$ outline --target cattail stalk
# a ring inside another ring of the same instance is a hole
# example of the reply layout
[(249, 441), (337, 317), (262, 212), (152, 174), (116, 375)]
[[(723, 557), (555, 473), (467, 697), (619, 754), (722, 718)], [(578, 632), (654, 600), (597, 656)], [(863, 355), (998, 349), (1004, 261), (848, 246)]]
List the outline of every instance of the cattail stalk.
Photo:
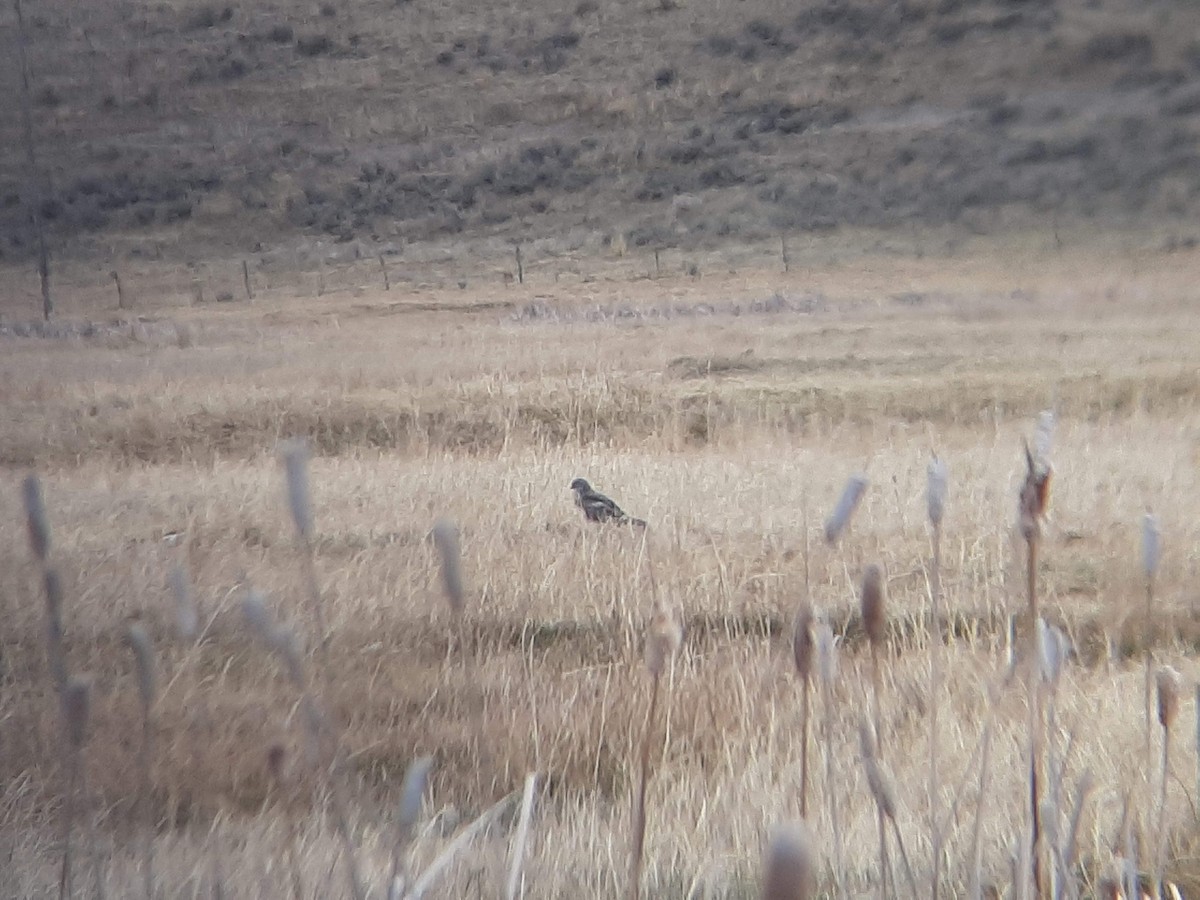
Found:
[(267, 748), (267, 762), (268, 770), (281, 797), (284, 808), (284, 815), (287, 834), (287, 846), (288, 864), (293, 900), (303, 900), (304, 892), (297, 852), (297, 829), (291, 801), (287, 791), (286, 750), (282, 744), (274, 743)]
[(1071, 874), (1075, 867), (1078, 857), (1078, 838), (1084, 805), (1093, 787), (1091, 772), (1085, 772), (1076, 783), (1076, 795), (1064, 848), (1061, 854), (1063, 871), (1056, 899), (1061, 900), (1064, 891), (1071, 900), (1079, 900), (1079, 886), (1076, 879)]
[(825, 534), (826, 542), (830, 545), (835, 545), (849, 525), (854, 514), (861, 501), (869, 482), (865, 475), (857, 474), (850, 477), (845, 485), (833, 512), (825, 524)]
[[(1037, 663), (1038, 655), (1038, 623), (1040, 619), (1040, 607), (1037, 586), (1037, 565), (1042, 523), (1047, 509), (1051, 471), (1042, 449), (1037, 459), (1026, 444), (1025, 453), (1027, 472), (1019, 494), (1018, 518), (1020, 529), (1026, 545), (1026, 581), (1028, 604), (1028, 690), (1030, 713), (1030, 763), (1029, 790), (1032, 831), (1031, 861), (1035, 894), (1041, 900), (1047, 896), (1044, 869), (1042, 865), (1041, 780), (1041, 759), (1043, 720), (1040, 705), (1040, 695)], [(1044, 428), (1039, 431), (1039, 443), (1049, 447), (1049, 432)]]
[(634, 809), (631, 860), (628, 894), (630, 900), (639, 900), (646, 824), (646, 795), (650, 772), (650, 748), (652, 735), (656, 721), (660, 681), (670, 659), (679, 649), (682, 639), (682, 632), (679, 625), (663, 605), (659, 604), (651, 622), (645, 648), (645, 662), (651, 678), (651, 697), (640, 752), (640, 771), (638, 791)]
[(942, 856), (941, 832), (938, 826), (939, 800), (939, 742), (938, 713), (941, 703), (941, 687), (943, 655), (941, 596), (941, 548), (942, 526), (948, 489), (948, 478), (945, 464), (935, 455), (929, 464), (927, 471), (927, 512), (932, 534), (932, 560), (930, 578), (931, 612), (930, 647), (930, 701), (929, 775), (928, 798), (932, 859), (931, 882), (931, 900), (939, 900)]
[(538, 775), (535, 771), (527, 775), (523, 792), (517, 832), (513, 846), (508, 880), (505, 895), (506, 900), (517, 900), (521, 893), (521, 873), (529, 834)]
[(392, 853), (392, 862), (389, 886), (388, 900), (399, 900), (405, 895), (408, 877), (404, 855), (411, 840), (420, 812), (422, 799), (428, 783), (428, 777), (433, 765), (433, 757), (426, 755), (413, 760), (406, 771), (396, 823), (397, 827)]
[(816, 900), (816, 874), (810, 837), (807, 830), (801, 822), (792, 825), (776, 826), (771, 833), (765, 861), (761, 900)]
[(322, 597), (317, 575), (313, 542), (314, 528), (309, 486), (308, 467), (309, 452), (307, 444), (301, 439), (294, 439), (284, 443), (281, 449), (286, 478), (287, 496), (289, 509), (301, 544), (305, 579), (317, 630), (318, 646), (322, 655), (322, 663), (327, 667), (327, 646), (330, 635), (327, 628)]
[[(300, 705), (304, 721), (308, 762), (315, 771), (324, 772), (336, 829), (341, 841), (351, 893), (354, 900), (363, 900), (366, 896), (349, 827), (348, 806), (342, 793), (341, 780), (343, 761), (339, 743), (320, 708), (312, 691), (295, 639), (290, 630), (273, 622), (262, 595), (252, 588), (242, 600), (242, 612), (253, 632), (266, 647), (280, 657), (289, 679), (300, 696)], [(331, 761), (326, 767), (321, 761), (328, 757)]]
[(1179, 673), (1171, 666), (1164, 666), (1158, 671), (1156, 679), (1158, 720), (1163, 732), (1160, 791), (1158, 799), (1157, 822), (1157, 848), (1154, 882), (1155, 898), (1162, 900), (1164, 893), (1163, 879), (1168, 841), (1165, 824), (1166, 795), (1169, 772), (1170, 738), (1172, 726), (1177, 718), (1180, 700), (1181, 680)]
[(792, 642), (793, 658), (796, 671), (801, 683), (801, 786), (800, 817), (806, 820), (808, 815), (808, 784), (809, 780), (808, 757), (810, 738), (811, 686), (814, 649), (813, 624), (814, 619), (812, 608), (806, 597), (798, 609), (795, 621)]
[(918, 896), (916, 882), (896, 818), (897, 804), (893, 785), (879, 758), (877, 739), (869, 722), (864, 718), (860, 718), (859, 727), (860, 748), (869, 786), (879, 811), (892, 826), (893, 832), (901, 858), (911, 893), (914, 897)]
[(819, 675), (822, 686), (822, 700), (825, 714), (824, 741), (826, 779), (826, 792), (834, 841), (835, 883), (837, 896), (841, 896), (843, 891), (844, 865), (844, 854), (839, 812), (839, 803), (836, 796), (834, 771), (835, 759), (833, 743), (833, 683), (837, 674), (837, 646), (832, 630), (827, 624), (821, 623), (814, 630)]
[(25, 509), (28, 534), (31, 549), (40, 566), (46, 598), (47, 628), (47, 652), (48, 668), (57, 693), (61, 696), (66, 686), (68, 674), (64, 646), (64, 631), (62, 615), (63, 599), (63, 590), (60, 576), (50, 557), (51, 545), (51, 534), (40, 481), (37, 476), (31, 474), (24, 479), (22, 486), (23, 505)]
[[(432, 534), (439, 557), (442, 584), (452, 618), (454, 638), (457, 642), (467, 683), (473, 690), (470, 700), (471, 712), (475, 725), (475, 738), (477, 758), (477, 774), (482, 777), (489, 755), (486, 737), (487, 733), (484, 689), (475, 652), (470, 641), (463, 573), (461, 546), (457, 525), (446, 519), (440, 519), (433, 525)], [(453, 639), (448, 645), (448, 655), (451, 651)]]
[[(880, 648), (883, 643), (886, 619), (882, 571), (877, 564), (871, 563), (864, 569), (860, 598), (860, 608), (861, 616), (870, 647), (874, 735), (872, 751), (878, 758), (882, 759), (882, 682), (879, 656)], [(882, 805), (877, 808), (880, 857), (880, 898), (887, 899), (890, 868), (887, 848), (885, 815)]]
[(70, 896), (72, 861), (72, 835), (77, 803), (77, 795), (82, 789), (80, 782), (83, 776), (83, 756), (90, 716), (91, 696), (91, 682), (82, 677), (70, 677), (66, 683), (61, 696), (66, 738), (68, 784), (63, 813), (63, 854), (59, 887), (60, 900)]
[[(994, 715), (990, 713), (995, 710), (1000, 693), (993, 687), (989, 687), (989, 716), (984, 726), (981, 747), (981, 757), (978, 771), (979, 775), (978, 794), (973, 827), (970, 854), (971, 864), (969, 890), (970, 900), (982, 900), (982, 844), (981, 840), (983, 816), (989, 783)], [(1026, 874), (1022, 871), (1020, 877), (1023, 882)], [(934, 834), (940, 834), (942, 829), (938, 828)]]
[(1153, 661), (1154, 623), (1153, 613), (1155, 582), (1161, 554), (1161, 539), (1157, 518), (1148, 512), (1142, 520), (1142, 557), (1145, 580), (1144, 669), (1144, 757), (1146, 764), (1150, 764), (1152, 745), (1153, 702), (1154, 684)]
[(153, 709), (156, 697), (156, 682), (153, 649), (148, 634), (140, 624), (134, 623), (126, 630), (126, 639), (131, 648), (134, 658), (142, 716), (142, 741), (139, 750), (139, 785), (137, 802), (144, 834), (142, 850), (143, 864), (143, 881), (147, 900), (153, 900), (154, 888), (153, 861), (153, 843), (155, 828), (153, 813), (150, 803), (152, 778), (154, 726)]

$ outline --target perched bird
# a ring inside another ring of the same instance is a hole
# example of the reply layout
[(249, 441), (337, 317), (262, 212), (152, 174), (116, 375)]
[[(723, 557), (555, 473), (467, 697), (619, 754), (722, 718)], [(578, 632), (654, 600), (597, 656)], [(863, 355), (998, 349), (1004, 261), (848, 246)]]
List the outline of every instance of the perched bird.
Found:
[(587, 520), (594, 522), (615, 522), (621, 524), (630, 524), (646, 528), (645, 520), (628, 516), (612, 499), (594, 490), (584, 478), (575, 478), (569, 487), (575, 492), (575, 502), (582, 510)]

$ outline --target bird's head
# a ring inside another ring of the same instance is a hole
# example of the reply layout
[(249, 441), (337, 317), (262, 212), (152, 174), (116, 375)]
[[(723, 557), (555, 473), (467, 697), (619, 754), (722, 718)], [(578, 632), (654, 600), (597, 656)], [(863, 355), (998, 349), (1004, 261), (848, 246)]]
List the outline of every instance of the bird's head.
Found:
[(577, 492), (584, 492), (592, 490), (589, 484), (584, 478), (575, 478), (570, 485), (570, 489)]

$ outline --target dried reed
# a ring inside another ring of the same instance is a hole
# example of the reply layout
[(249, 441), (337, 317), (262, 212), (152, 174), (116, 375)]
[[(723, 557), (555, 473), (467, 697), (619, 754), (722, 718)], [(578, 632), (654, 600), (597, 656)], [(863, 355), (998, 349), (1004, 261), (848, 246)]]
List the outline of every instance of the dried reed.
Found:
[(389, 900), (399, 900), (406, 889), (408, 878), (405, 854), (420, 814), (422, 800), (428, 784), (428, 778), (433, 765), (433, 757), (426, 755), (413, 760), (406, 770), (396, 822), (396, 834), (392, 850), (392, 862), (388, 896)]
[(142, 850), (143, 880), (147, 900), (152, 900), (154, 892), (153, 857), (153, 844), (156, 827), (150, 802), (152, 781), (154, 726), (153, 709), (156, 697), (156, 681), (153, 649), (148, 634), (140, 624), (134, 623), (126, 629), (126, 639), (133, 653), (142, 715), (142, 739), (138, 758), (139, 783), (137, 804), (144, 833)]
[(529, 834), (538, 777), (538, 773), (532, 772), (527, 775), (523, 792), (517, 832), (513, 846), (508, 880), (505, 895), (506, 900), (516, 900), (520, 896), (522, 883), (521, 874)]
[(89, 679), (73, 675), (67, 681), (61, 695), (62, 710), (66, 735), (65, 758), (64, 762), (68, 773), (68, 783), (63, 814), (63, 853), (59, 886), (60, 900), (71, 895), (72, 845), (72, 835), (78, 799), (77, 795), (83, 789), (80, 783), (83, 777), (83, 760), (91, 709), (91, 683)]
[(329, 638), (321, 592), (317, 576), (313, 543), (314, 528), (309, 486), (308, 469), (309, 452), (307, 444), (303, 439), (294, 439), (282, 443), (281, 452), (285, 470), (288, 505), (302, 548), (305, 579), (317, 630), (317, 645), (322, 655), (322, 663), (327, 664), (327, 647)]
[(814, 863), (811, 838), (803, 823), (776, 826), (772, 829), (765, 858), (761, 900), (813, 900), (816, 896), (816, 867)]
[(1156, 678), (1158, 720), (1163, 732), (1160, 789), (1158, 800), (1156, 835), (1157, 847), (1154, 881), (1155, 898), (1162, 900), (1164, 893), (1163, 879), (1168, 841), (1165, 823), (1166, 791), (1169, 774), (1170, 740), (1172, 727), (1178, 716), (1182, 684), (1180, 674), (1171, 666), (1164, 666), (1158, 670)]
[(646, 824), (646, 795), (650, 772), (650, 750), (652, 737), (655, 727), (661, 679), (669, 661), (679, 649), (682, 641), (682, 628), (664, 605), (659, 602), (649, 625), (644, 653), (646, 666), (651, 678), (651, 691), (649, 707), (640, 750), (640, 770), (638, 791), (634, 808), (632, 845), (628, 895), (632, 900), (639, 899)]
[(1153, 668), (1154, 619), (1153, 614), (1155, 581), (1161, 557), (1161, 538), (1157, 517), (1147, 512), (1142, 519), (1142, 560), (1145, 579), (1145, 604), (1143, 634), (1144, 638), (1144, 756), (1148, 768), (1151, 764), (1154, 677)]
[(183, 642), (192, 642), (199, 636), (199, 617), (191, 587), (186, 574), (181, 566), (175, 564), (169, 574), (169, 583), (173, 600), (173, 617), (176, 637)]
[(46, 599), (47, 627), (47, 655), (48, 667), (57, 693), (61, 695), (66, 686), (68, 673), (64, 647), (63, 604), (63, 589), (58, 571), (50, 559), (51, 537), (40, 480), (37, 476), (31, 474), (24, 479), (22, 486), (23, 501), (31, 550), (40, 565)]
[(814, 647), (813, 623), (814, 617), (811, 605), (807, 599), (802, 601), (796, 614), (792, 638), (792, 647), (793, 659), (797, 675), (801, 682), (801, 789), (800, 814), (802, 819), (807, 819), (808, 811), (808, 785), (809, 781), (808, 756), (810, 736), (811, 688)]
[[(274, 623), (261, 594), (251, 587), (242, 600), (243, 615), (254, 633), (269, 650), (277, 654), (284, 663), (289, 679), (300, 696), (300, 704), (303, 715), (308, 762), (317, 773), (324, 773), (337, 832), (341, 841), (351, 893), (354, 900), (364, 900), (365, 895), (349, 824), (347, 805), (341, 789), (343, 762), (336, 735), (328, 724), (313, 693), (294, 637), (288, 628)], [(323, 764), (323, 759), (330, 759), (328, 765)]]
[[(914, 875), (896, 818), (897, 808), (894, 787), (879, 757), (877, 739), (871, 726), (865, 717), (860, 717), (859, 726), (860, 748), (868, 784), (879, 811), (891, 825), (904, 868), (911, 893), (915, 897), (919, 896)], [(881, 858), (886, 863), (886, 847), (881, 849)]]
[[(860, 611), (864, 629), (868, 638), (871, 661), (872, 707), (875, 734), (873, 752), (882, 758), (882, 682), (879, 655), (884, 639), (886, 619), (883, 576), (881, 568), (872, 562), (864, 571), (860, 595)], [(880, 896), (885, 900), (889, 894), (890, 866), (887, 849), (885, 813), (882, 808), (877, 809), (880, 856)]]
[(929, 691), (930, 723), (928, 798), (932, 862), (931, 877), (931, 899), (938, 900), (940, 891), (942, 852), (941, 830), (938, 826), (939, 800), (939, 744), (938, 711), (941, 704), (941, 687), (943, 656), (941, 593), (941, 547), (942, 527), (948, 491), (948, 473), (945, 464), (935, 454), (927, 467), (927, 487), (926, 491), (927, 515), (931, 527), (933, 554), (930, 576), (931, 616), (930, 641), (930, 686)]
[(833, 512), (825, 524), (825, 534), (826, 542), (830, 545), (835, 545), (849, 525), (869, 483), (865, 475), (857, 474), (849, 478), (837, 503)]
[(291, 801), (286, 768), (286, 749), (281, 743), (272, 743), (267, 750), (267, 767), (282, 802), (287, 836), (287, 850), (289, 875), (294, 900), (303, 900), (304, 893), (297, 850), (297, 828)]
[(1018, 525), (1026, 546), (1026, 583), (1028, 603), (1028, 686), (1030, 729), (1030, 765), (1029, 790), (1032, 831), (1031, 864), (1036, 896), (1041, 900), (1047, 896), (1042, 859), (1041, 786), (1041, 763), (1042, 733), (1044, 726), (1040, 705), (1039, 680), (1037, 676), (1038, 640), (1037, 624), (1041, 618), (1037, 585), (1037, 565), (1042, 525), (1048, 506), (1051, 469), (1044, 453), (1049, 444), (1049, 429), (1044, 427), (1039, 432), (1039, 456), (1035, 457), (1029, 446), (1025, 444), (1026, 475), (1019, 492)]
[(837, 897), (843, 894), (843, 876), (845, 871), (843, 841), (840, 824), (839, 803), (835, 793), (834, 750), (833, 682), (837, 676), (837, 644), (831, 628), (826, 623), (820, 623), (813, 629), (819, 675), (822, 687), (822, 701), (825, 715), (824, 742), (826, 793), (834, 842), (834, 878)]

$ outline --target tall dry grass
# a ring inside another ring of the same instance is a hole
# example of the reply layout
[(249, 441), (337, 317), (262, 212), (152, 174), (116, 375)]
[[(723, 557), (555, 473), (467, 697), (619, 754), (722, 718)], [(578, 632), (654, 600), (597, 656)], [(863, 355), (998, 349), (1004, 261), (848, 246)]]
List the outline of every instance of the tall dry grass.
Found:
[[(8, 548), (26, 542), (30, 519), (55, 522), (0, 570), (3, 597), (27, 597), (54, 565), (62, 672), (95, 672), (85, 753), (78, 754), (90, 810), (73, 815), (76, 837), (99, 811), (97, 868), (111, 895), (144, 894), (147, 872), (159, 891), (234, 896), (473, 893), (611, 897), (638, 883), (645, 896), (738, 896), (819, 890), (850, 896), (879, 892), (878, 822), (884, 816), (897, 896), (1024, 891), (1036, 849), (1030, 841), (1031, 710), (1044, 720), (1041, 859), (1052, 890), (1088, 897), (1119, 853), (1150, 873), (1163, 849), (1187, 844), (1189, 792), (1161, 794), (1163, 772), (1190, 772), (1192, 749), (1177, 739), (1148, 770), (1139, 727), (1144, 648), (1135, 641), (1107, 668), (1105, 634), (1120, 633), (1127, 599), (1143, 587), (1135, 519), (1150, 501), (1166, 536), (1155, 585), (1155, 657), (1195, 677), (1185, 575), (1195, 532), (1194, 412), (1141, 407), (1096, 418), (1061, 415), (1056, 439), (1054, 516), (1039, 520), (1037, 566), (1030, 567), (1010, 512), (1029, 472), (1017, 453), (1027, 420), (994, 408), (988, 418), (931, 423), (940, 456), (955, 472), (954, 504), (942, 503), (930, 569), (930, 433), (884, 412), (878, 422), (826, 418), (798, 433), (773, 417), (738, 435), (719, 423), (705, 445), (637, 424), (607, 442), (510, 439), (500, 449), (382, 453), (365, 445), (305, 462), (303, 503), (283, 503), (270, 442), (255, 457), (165, 465), (106, 456), (46, 471), (37, 501), (17, 486), (0, 494), (0, 537)], [(47, 753), (62, 728), (43, 605), (12, 604), (4, 646), (11, 687), (0, 700), (7, 721), (3, 834), (22, 862), (14, 877), (23, 895), (52, 892), (65, 843), (37, 812), (56, 808), (71, 761)], [(583, 527), (565, 492), (571, 476), (598, 469), (652, 519), (653, 569), (623, 532)], [(1024, 604), (1031, 567), (1037, 579), (1033, 635), (1055, 628), (1071, 645), (1071, 664), (1036, 669), (1026, 692), (1004, 667), (1004, 623)], [(807, 504), (837, 511), (848, 465), (871, 473), (809, 573)], [(637, 652), (659, 597), (669, 598), (686, 639), (671, 666)], [(767, 833), (801, 809), (809, 837), (780, 839), (811, 877), (760, 872)], [(856, 574), (869, 559), (886, 572), (886, 629), (860, 604)], [(138, 656), (120, 645), (135, 612), (157, 671), (152, 704), (141, 693)], [(496, 397), (568, 394), (577, 384), (530, 368), (545, 385), (495, 378)], [(1155, 818), (1121, 826), (1124, 785), (1145, 785)], [(712, 334), (666, 322), (652, 342), (689, 351)], [(631, 367), (647, 341), (636, 331), (612, 334), (619, 365)], [(808, 679), (814, 678), (818, 765), (807, 767)], [(576, 410), (618, 390), (611, 386), (545, 407)], [(639, 807), (645, 828), (635, 878), (629, 874)], [(454, 547), (429, 532), (439, 518), (457, 523)], [(1194, 711), (1181, 703), (1171, 734), (1188, 734)], [(643, 727), (649, 692), (660, 691), (653, 730)], [(1187, 868), (1167, 854), (1164, 880), (1182, 880)], [(577, 352), (601, 331), (587, 326), (569, 337)], [(844, 340), (863, 323), (822, 321)], [(774, 333), (739, 332), (765, 352)], [(130, 802), (148, 771), (147, 810)], [(446, 326), (444, 340), (483, 342)], [(471, 386), (457, 399), (464, 409), (479, 397)], [(883, 379), (861, 388), (884, 397)], [(152, 722), (153, 742), (135, 739)]]

